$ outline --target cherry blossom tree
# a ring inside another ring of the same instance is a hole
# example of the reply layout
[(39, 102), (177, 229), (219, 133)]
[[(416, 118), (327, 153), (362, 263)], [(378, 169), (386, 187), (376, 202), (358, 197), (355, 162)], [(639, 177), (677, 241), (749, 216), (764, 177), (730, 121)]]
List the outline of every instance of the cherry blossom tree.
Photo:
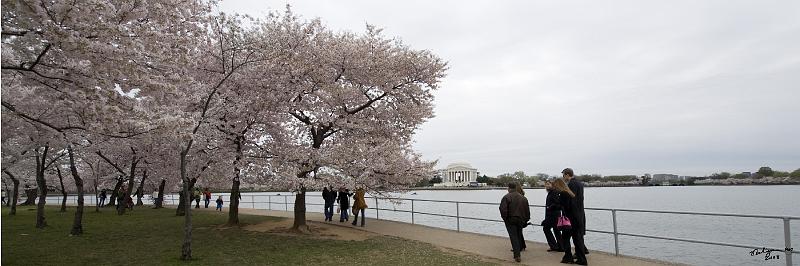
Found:
[[(406, 156), (393, 156), (402, 161), (395, 164), (422, 166), (417, 157), (407, 151), (414, 130), (422, 123), (432, 116), (433, 91), (444, 74), (446, 64), (430, 52), (411, 49), (396, 39), (386, 39), (377, 28), (369, 25), (363, 36), (347, 32), (337, 33), (325, 28), (319, 20), (303, 21), (287, 11), (280, 24), (274, 25), (288, 40), (280, 50), (290, 51), (275, 71), (283, 79), (278, 85), (292, 93), (289, 103), (280, 107), (292, 119), (283, 124), (288, 141), (283, 143), (284, 147), (277, 148), (283, 161), (294, 165), (296, 170), (290, 173), (283, 172), (283, 185), (297, 190), (294, 208), (295, 217), (293, 228), (297, 230), (305, 230), (305, 192), (307, 188), (321, 187), (330, 172), (347, 172), (337, 160), (343, 156), (355, 156), (351, 159), (365, 159), (366, 153), (353, 153), (341, 154), (339, 146), (351, 146), (378, 138), (385, 140)], [(405, 183), (391, 181), (406, 179), (414, 180), (414, 176), (402, 176), (406, 171), (394, 171), (404, 167), (387, 167), (385, 172), (380, 173), (385, 183)], [(374, 178), (370, 171), (364, 171), (360, 176)]]

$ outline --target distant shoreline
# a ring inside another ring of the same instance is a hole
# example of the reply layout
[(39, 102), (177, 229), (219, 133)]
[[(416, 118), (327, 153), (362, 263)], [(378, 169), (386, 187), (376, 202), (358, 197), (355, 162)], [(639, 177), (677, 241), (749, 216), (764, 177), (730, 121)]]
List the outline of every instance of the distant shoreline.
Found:
[[(584, 186), (588, 188), (603, 187), (686, 187), (709, 186), (769, 186), (792, 185), (800, 185), (800, 181), (796, 183), (790, 183), (768, 184), (706, 184), (684, 185), (615, 185), (595, 185), (587, 184)], [(506, 187), (413, 187), (408, 190), (506, 190)], [(544, 189), (544, 187), (525, 187), (525, 189)]]

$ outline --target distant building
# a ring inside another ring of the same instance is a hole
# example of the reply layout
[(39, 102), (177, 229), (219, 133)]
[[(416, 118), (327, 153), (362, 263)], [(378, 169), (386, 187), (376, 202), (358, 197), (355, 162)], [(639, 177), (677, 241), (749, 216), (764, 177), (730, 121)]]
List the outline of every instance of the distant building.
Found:
[(677, 175), (671, 174), (654, 174), (652, 177), (651, 183), (658, 184), (667, 184), (677, 183), (681, 181), (682, 181), (681, 177)]
[(441, 184), (435, 184), (435, 186), (469, 186), (471, 182), (477, 182), (478, 173), (477, 169), (473, 168), (470, 164), (466, 163), (454, 163), (449, 165), (444, 169), (438, 170), (434, 176), (439, 177), (443, 180)]

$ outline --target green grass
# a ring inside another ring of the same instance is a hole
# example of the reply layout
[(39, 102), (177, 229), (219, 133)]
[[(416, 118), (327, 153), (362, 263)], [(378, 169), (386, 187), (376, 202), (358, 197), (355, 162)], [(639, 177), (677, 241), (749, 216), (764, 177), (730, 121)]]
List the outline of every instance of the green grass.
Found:
[[(193, 212), (194, 229), (193, 250), (193, 260), (188, 262), (179, 260), (182, 239), (183, 217), (174, 216), (174, 209), (159, 209), (139, 208), (120, 217), (113, 210), (105, 209), (99, 213), (94, 212), (94, 208), (88, 208), (84, 215), (84, 236), (69, 236), (69, 231), (74, 214), (74, 206), (65, 213), (59, 213), (57, 208), (48, 208), (45, 213), (49, 227), (42, 229), (35, 229), (35, 207), (18, 207), (16, 216), (8, 215), (9, 208), (2, 208), (2, 265), (217, 265), (354, 265), (478, 265), (487, 263), (475, 257), (456, 255), (444, 252), (426, 243), (390, 237), (374, 237), (364, 241), (327, 240), (301, 236), (284, 236), (267, 233), (246, 231), (239, 228), (218, 228), (226, 221), (227, 213), (207, 212)], [(282, 219), (273, 217), (240, 215), (240, 222), (249, 224)]]

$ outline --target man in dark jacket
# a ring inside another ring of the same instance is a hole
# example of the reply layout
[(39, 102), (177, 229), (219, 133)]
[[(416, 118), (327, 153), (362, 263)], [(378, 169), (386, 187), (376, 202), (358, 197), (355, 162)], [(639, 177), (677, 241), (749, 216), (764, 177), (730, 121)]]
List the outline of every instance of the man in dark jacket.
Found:
[(521, 261), (520, 253), (523, 239), (522, 230), (530, 219), (530, 211), (528, 202), (526, 198), (517, 192), (517, 184), (511, 183), (508, 186), (508, 192), (502, 199), (499, 208), (500, 213), (508, 232), (511, 241), (514, 259), (517, 263)]
[(586, 219), (584, 207), (584, 184), (580, 181), (574, 178), (574, 171), (570, 168), (565, 168), (562, 172), (563, 177), (567, 182), (569, 188), (575, 195), (575, 199), (577, 203), (577, 217), (580, 221), (580, 228), (573, 228), (574, 236), (573, 236), (575, 240), (579, 240), (577, 236), (580, 236), (580, 247), (576, 243), (576, 248), (583, 248), (585, 254), (588, 254), (589, 252), (585, 245), (583, 241), (583, 237), (586, 233)]
[(324, 200), (325, 221), (332, 221), (334, 210), (333, 208), (337, 198), (337, 194), (336, 191), (334, 191), (332, 187), (329, 190), (327, 186), (323, 188), (322, 196)]

